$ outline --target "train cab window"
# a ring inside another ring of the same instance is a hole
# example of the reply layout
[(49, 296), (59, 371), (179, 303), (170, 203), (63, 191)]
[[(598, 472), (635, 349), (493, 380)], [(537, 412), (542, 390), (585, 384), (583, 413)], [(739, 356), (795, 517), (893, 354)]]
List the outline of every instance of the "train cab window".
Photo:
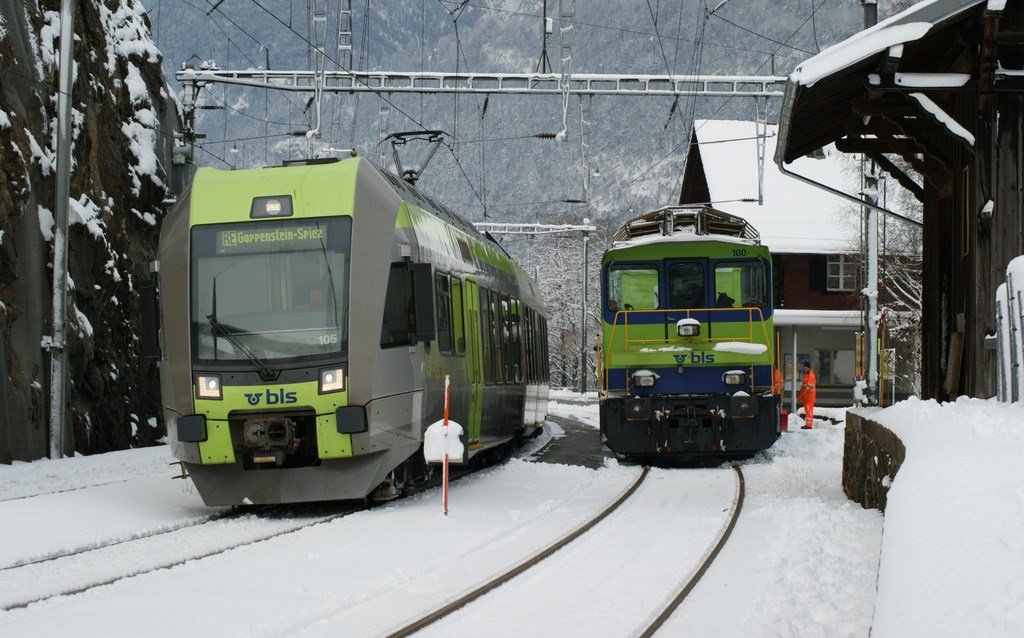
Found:
[(704, 266), (700, 263), (694, 262), (680, 262), (672, 264), (669, 268), (669, 306), (674, 309), (699, 308), (706, 307)]
[(191, 232), (191, 293), (190, 302), (192, 349), (193, 360), (205, 363), (248, 363), (253, 359), (269, 362), (297, 361), (308, 358), (347, 357), (349, 292), (350, 218), (323, 218), (318, 219), (298, 219), (195, 226)]
[(463, 314), (464, 310), (463, 305), (463, 295), (462, 280), (454, 275), (451, 280), (452, 334), (453, 332), (453, 348), (454, 352), (460, 354), (465, 353), (466, 349), (466, 342), (464, 321)]
[(745, 262), (720, 262), (715, 265), (715, 281), (716, 307), (764, 307), (767, 301), (766, 284), (763, 263), (758, 261), (749, 261)]
[(437, 333), (439, 351), (447, 353), (452, 351), (451, 310), (451, 295), (448, 275), (438, 272), (435, 276), (435, 305), (437, 320)]
[(657, 267), (642, 265), (625, 265), (613, 264), (608, 270), (606, 309), (612, 312), (624, 310), (644, 310), (655, 309), (659, 307), (659, 279)]
[(411, 273), (403, 261), (392, 264), (387, 287), (380, 345), (384, 348), (411, 344), (411, 334), (415, 331), (411, 278)]

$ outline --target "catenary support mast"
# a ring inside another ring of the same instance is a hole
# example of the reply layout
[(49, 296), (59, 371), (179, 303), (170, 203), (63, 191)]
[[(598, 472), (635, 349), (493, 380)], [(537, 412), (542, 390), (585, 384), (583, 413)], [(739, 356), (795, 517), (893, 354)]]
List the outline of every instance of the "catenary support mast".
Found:
[(72, 0), (61, 0), (61, 38), (58, 109), (56, 186), (53, 269), (53, 334), (45, 343), (49, 348), (51, 360), (50, 449), (50, 458), (59, 458), (63, 455), (64, 441), (65, 406), (67, 402), (66, 335), (68, 221), (69, 215), (72, 123), (70, 98), (73, 86), (74, 4)]

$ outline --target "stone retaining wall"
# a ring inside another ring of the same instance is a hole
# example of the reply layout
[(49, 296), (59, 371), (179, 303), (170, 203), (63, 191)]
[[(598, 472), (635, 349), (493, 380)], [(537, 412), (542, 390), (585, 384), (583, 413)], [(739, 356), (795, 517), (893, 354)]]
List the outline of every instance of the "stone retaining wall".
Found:
[(846, 417), (842, 481), (843, 489), (847, 497), (867, 508), (875, 508), (884, 512), (888, 488), (905, 458), (905, 446), (897, 436), (883, 426), (850, 409)]

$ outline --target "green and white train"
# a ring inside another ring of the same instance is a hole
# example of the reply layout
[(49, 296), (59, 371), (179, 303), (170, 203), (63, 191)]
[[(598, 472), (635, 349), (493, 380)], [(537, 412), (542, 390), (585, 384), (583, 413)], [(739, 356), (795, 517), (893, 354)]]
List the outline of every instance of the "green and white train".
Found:
[(760, 244), (759, 235), (745, 220), (705, 206), (663, 208), (628, 221), (616, 234), (602, 261), (602, 317), (600, 426), (604, 442), (614, 453), (645, 462), (674, 461), (745, 457), (771, 446), (780, 434), (780, 398), (773, 386), (774, 346), (772, 312), (772, 264), (769, 250)]
[(145, 299), (143, 317), (159, 315), (159, 328), (147, 331), (149, 355), (158, 357), (164, 412), (171, 448), (209, 506), (393, 497), (430, 477), (420, 453), (424, 428), (442, 415), (445, 375), (451, 375), (451, 418), (465, 427), (466, 462), (506, 451), (515, 440), (533, 432), (546, 417), (548, 386), (546, 315), (538, 288), (495, 242), (440, 204), (365, 159), (296, 162), (282, 167), (229, 171), (202, 168), (163, 222), (157, 263), (159, 296)]

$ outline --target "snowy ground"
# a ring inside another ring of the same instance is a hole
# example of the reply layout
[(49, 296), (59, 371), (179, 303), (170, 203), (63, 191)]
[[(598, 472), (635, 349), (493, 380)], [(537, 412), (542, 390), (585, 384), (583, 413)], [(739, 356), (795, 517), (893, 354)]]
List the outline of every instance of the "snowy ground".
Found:
[(906, 446), (906, 457), (888, 494), (873, 638), (909, 636), (1024, 636), (1024, 411), (1024, 403), (1009, 404), (962, 397), (955, 402), (943, 404), (912, 399), (868, 415), (898, 435)]
[[(249, 516), (204, 522), (222, 511), (206, 509), (186, 481), (172, 481), (165, 449), (157, 449), (0, 467), (0, 521), (19, 523), (0, 525), (0, 607), (4, 608), (97, 582), (116, 581), (109, 585), (0, 612), (0, 636), (223, 635), (378, 636), (488, 579), (570, 531), (619, 496), (638, 474), (640, 468), (611, 460), (599, 470), (516, 459), (460, 480), (452, 487), (450, 516), (442, 517), (436, 490), (256, 542), (308, 521), (309, 515), (283, 519)], [(732, 537), (690, 598), (666, 624), (660, 635), (773, 636), (866, 636), (872, 619), (882, 517), (847, 501), (840, 489), (842, 426), (820, 421), (818, 430), (789, 432), (767, 453), (745, 464), (747, 502)], [(736, 485), (730, 470), (714, 468), (657, 470), (620, 512), (544, 563), (425, 633), (429, 635), (506, 635), (623, 636), (642, 626), (687, 578), (725, 523)], [(554, 394), (551, 413), (597, 426), (597, 408), (592, 396)], [(14, 569), (3, 569), (70, 549), (97, 546), (116, 540), (126, 541), (112, 547)], [(119, 576), (166, 564), (174, 567), (118, 580)], [(189, 553), (214, 555), (184, 563)], [(550, 424), (545, 438), (562, 435)]]

